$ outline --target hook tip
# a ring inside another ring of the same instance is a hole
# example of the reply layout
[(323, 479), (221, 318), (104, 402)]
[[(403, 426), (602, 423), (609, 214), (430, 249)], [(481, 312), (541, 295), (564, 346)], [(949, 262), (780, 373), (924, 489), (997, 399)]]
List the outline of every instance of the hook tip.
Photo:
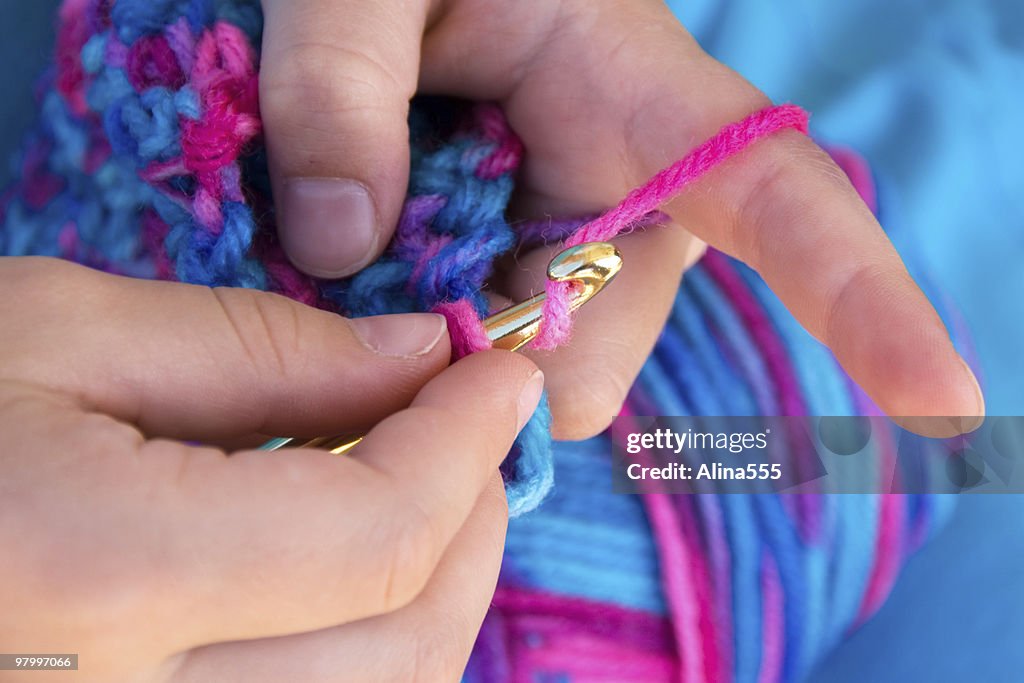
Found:
[(608, 242), (590, 242), (567, 248), (553, 258), (548, 267), (548, 278), (557, 281), (583, 281), (591, 286), (602, 287), (617, 275), (622, 266), (622, 256), (616, 246)]

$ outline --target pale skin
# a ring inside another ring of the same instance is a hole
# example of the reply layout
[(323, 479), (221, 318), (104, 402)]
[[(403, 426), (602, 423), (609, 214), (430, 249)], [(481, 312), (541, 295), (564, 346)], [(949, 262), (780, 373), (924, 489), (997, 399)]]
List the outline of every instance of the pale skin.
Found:
[[(496, 582), (507, 513), (497, 468), (544, 383), (550, 395), (556, 437), (576, 439), (594, 435), (606, 427), (659, 334), (683, 271), (711, 244), (753, 265), (810, 333), (829, 346), (847, 371), (891, 415), (984, 415), (979, 387), (882, 231), (840, 171), (809, 138), (787, 131), (764, 141), (715, 171), (666, 209), (673, 222), (618, 239), (626, 264), (615, 284), (581, 311), (571, 345), (550, 353), (484, 352), (448, 367), (450, 344), (439, 319), (430, 315), (393, 317), (372, 331), (270, 294), (126, 280), (46, 259), (0, 259), (0, 501), (0, 544), (0, 592), (0, 640), (6, 651), (82, 653), (79, 681), (458, 681)], [(707, 56), (659, 2), (425, 0), (266, 0), (260, 99), (277, 198), (298, 178), (343, 178), (365, 187), (373, 206), (371, 249), (331, 251), (331, 231), (358, 230), (342, 221), (312, 229), (281, 214), (280, 235), (296, 265), (315, 274), (351, 273), (380, 254), (398, 218), (408, 170), (406, 117), (411, 94), (424, 92), (500, 102), (527, 150), (513, 213), (528, 217), (590, 213), (608, 205), (724, 125), (768, 104), (764, 96), (736, 74)], [(267, 434), (317, 435), (376, 426), (350, 458), (303, 450), (275, 456), (247, 450)], [(502, 278), (497, 293), (513, 300), (527, 296), (542, 276), (547, 253), (528, 254)], [(25, 680), (64, 680), (34, 671)]]

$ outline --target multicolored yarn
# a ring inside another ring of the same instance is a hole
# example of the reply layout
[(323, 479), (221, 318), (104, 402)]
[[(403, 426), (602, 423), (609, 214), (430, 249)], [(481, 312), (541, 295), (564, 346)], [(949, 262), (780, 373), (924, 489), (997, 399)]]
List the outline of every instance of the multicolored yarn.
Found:
[[(806, 118), (794, 107), (772, 108), (727, 128), (601, 218), (508, 225), (505, 212), (523, 149), (496, 107), (418, 98), (410, 115), (412, 162), (408, 196), (394, 239), (383, 257), (351, 279), (318, 282), (293, 269), (278, 246), (257, 103), (257, 52), (262, 28), (258, 0), (66, 0), (61, 11), (56, 67), (41, 88), (41, 118), (20, 159), (20, 182), (6, 193), (0, 231), (0, 254), (56, 256), (130, 276), (265, 289), (351, 316), (435, 309), (448, 315), (458, 356), (487, 346), (478, 322), (488, 311), (483, 292), (497, 258), (522, 245), (604, 239), (651, 220), (656, 206), (721, 160), (767, 134), (788, 127), (806, 131)], [(632, 681), (797, 681), (820, 656), (879, 607), (907, 555), (922, 543), (950, 511), (949, 497), (857, 495), (827, 496), (623, 496), (610, 493), (609, 443), (602, 437), (579, 443), (550, 444), (549, 411), (541, 406), (505, 465), (512, 519), (502, 578), (464, 679), (475, 682)], [(625, 412), (634, 415), (869, 414), (877, 411), (822, 347), (801, 329), (754, 273), (713, 250), (684, 279), (668, 326), (630, 395)], [(568, 338), (567, 287), (550, 287), (542, 349)], [(834, 154), (875, 209), (870, 172), (855, 154)]]
[[(881, 607), (906, 559), (943, 525), (955, 504), (952, 495), (618, 495), (610, 492), (610, 441), (604, 436), (577, 444), (556, 444), (555, 489), (542, 506), (510, 523), (502, 577), (467, 674), (468, 681), (690, 681), (736, 681), (764, 683), (801, 680), (815, 662)], [(838, 366), (831, 353), (804, 331), (755, 273), (714, 250), (685, 275), (670, 321), (628, 398), (624, 415), (878, 415), (878, 410)], [(883, 455), (895, 452), (895, 441), (882, 439), (875, 445)], [(875, 192), (869, 175), (858, 186), (866, 200)], [(847, 151), (835, 156), (853, 176)]]

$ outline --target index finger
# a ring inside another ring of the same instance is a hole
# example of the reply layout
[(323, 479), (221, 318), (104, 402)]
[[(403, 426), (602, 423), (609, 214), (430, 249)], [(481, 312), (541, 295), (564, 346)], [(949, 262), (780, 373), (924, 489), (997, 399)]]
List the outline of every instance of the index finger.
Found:
[[(522, 174), (525, 212), (532, 215), (582, 214), (606, 208), (730, 123), (768, 106), (768, 99), (744, 79), (706, 55), (661, 3), (614, 4), (561, 2), (550, 32), (509, 48), (503, 59), (472, 59), (488, 50), (487, 26), (459, 43), (460, 62), (428, 36), (425, 54), (426, 82), (436, 90), (469, 96), (489, 90), (503, 96), (512, 127), (522, 136), (528, 152)], [(748, 263), (757, 270), (807, 330), (830, 347), (844, 368), (887, 414), (899, 416), (982, 416), (985, 408), (977, 381), (954, 349), (941, 320), (909, 274), (889, 240), (839, 168), (810, 139), (791, 131), (761, 141), (709, 172), (664, 210), (679, 224), (704, 241)], [(628, 345), (608, 345), (607, 339), (574, 338), (573, 349), (561, 349), (537, 361), (550, 377), (555, 423), (565, 415), (564, 406), (593, 402), (581, 382), (560, 381), (560, 375), (584, 372), (565, 358), (600, 358), (613, 372), (601, 372), (620, 402), (655, 340), (670, 304), (679, 253), (685, 250), (686, 232), (670, 228), (674, 236), (632, 235), (637, 241), (659, 241), (665, 246), (624, 265), (636, 273), (631, 304), (612, 309), (599, 300), (579, 314), (589, 327), (646, 329), (646, 337)], [(591, 433), (603, 427), (618, 406), (605, 404), (600, 423), (589, 425)]]
[[(754, 267), (807, 330), (830, 348), (842, 366), (887, 414), (895, 417), (944, 416), (981, 417), (984, 413), (983, 395), (973, 374), (955, 350), (942, 320), (912, 278), (886, 234), (845, 176), (824, 151), (804, 136), (787, 131), (748, 150), (742, 157), (709, 174), (700, 193), (679, 198), (668, 210), (687, 215), (708, 242)], [(977, 421), (968, 420), (964, 425), (972, 429)]]

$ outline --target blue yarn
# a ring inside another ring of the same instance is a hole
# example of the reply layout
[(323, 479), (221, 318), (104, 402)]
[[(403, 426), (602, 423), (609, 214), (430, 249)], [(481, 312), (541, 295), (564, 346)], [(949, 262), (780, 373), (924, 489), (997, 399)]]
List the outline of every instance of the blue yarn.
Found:
[(731, 565), (733, 641), (736, 674), (739, 681), (756, 681), (760, 658), (763, 625), (761, 617), (762, 602), (759, 576), (762, 542), (758, 535), (753, 501), (748, 496), (724, 496), (721, 501), (731, 553)]
[(194, 120), (199, 119), (200, 115), (200, 103), (198, 94), (188, 85), (184, 86), (174, 94), (174, 106), (178, 114), (186, 118)]
[(653, 405), (659, 407), (664, 414), (671, 415), (681, 415), (690, 413), (685, 397), (673, 392), (673, 386), (665, 372), (665, 365), (661, 363), (659, 356), (652, 356), (646, 364), (642, 367), (637, 379), (637, 384), (645, 390), (647, 397)]
[[(617, 495), (610, 492), (611, 467), (606, 444), (601, 438), (588, 441), (556, 443), (554, 457), (554, 476), (557, 483), (543, 505), (510, 521), (502, 574), (525, 584), (564, 594), (605, 601), (662, 614), (667, 611), (658, 584), (642, 578), (658, 575), (657, 552), (639, 499), (633, 496)], [(634, 581), (622, 582), (622, 575), (633, 577)]]
[(249, 207), (241, 203), (228, 201), (223, 204), (224, 223), (221, 234), (215, 235), (195, 227), (191, 220), (185, 220), (173, 226), (166, 240), (167, 253), (177, 264), (177, 276), (180, 281), (209, 286), (227, 286), (266, 289), (266, 278), (264, 270), (256, 260), (248, 256), (248, 250), (254, 236), (255, 226)]
[(161, 32), (180, 17), (185, 17), (193, 30), (198, 31), (212, 23), (216, 16), (213, 3), (206, 0), (118, 0), (111, 9), (111, 19), (121, 41), (130, 44), (140, 37)]
[[(842, 374), (822, 372), (822, 368), (835, 364), (831, 353), (807, 334), (788, 313), (760, 277), (744, 266), (737, 267), (744, 281), (755, 293), (775, 329), (789, 350), (789, 356), (803, 391), (808, 413), (812, 415), (847, 415), (856, 413), (848, 397)], [(806, 653), (820, 652), (834, 644), (845, 629), (842, 625), (853, 621), (860, 603), (848, 598), (863, 595), (863, 579), (870, 566), (864, 561), (872, 559), (872, 546), (867, 547), (862, 543), (849, 543), (853, 552), (850, 557), (856, 564), (846, 567), (835, 583), (829, 582), (830, 558), (823, 550), (810, 548), (806, 551), (808, 612), (805, 616), (807, 634)], [(864, 520), (867, 509), (851, 507), (848, 515), (836, 515), (836, 507), (847, 503), (844, 496), (826, 496), (821, 499), (827, 515), (841, 526), (846, 520)], [(796, 668), (805, 672), (813, 662), (806, 658)], [(828, 614), (837, 612), (841, 618), (831, 620), (832, 630), (828, 631)], [(836, 548), (830, 548), (834, 554), (842, 551)], [(872, 525), (861, 525), (866, 529), (873, 529)], [(841, 528), (839, 534), (848, 531)], [(873, 535), (868, 540), (873, 543)]]
[(73, 179), (83, 166), (89, 143), (88, 135), (72, 118), (61, 98), (54, 93), (48, 93), (43, 101), (41, 114), (44, 120), (44, 135), (53, 138), (53, 155), (51, 163), (55, 171)]
[[(88, 90), (86, 94), (86, 101), (91, 109), (98, 112), (106, 112), (124, 99), (133, 97), (135, 92), (123, 71), (104, 69), (98, 75), (96, 80)], [(116, 127), (114, 122), (107, 124), (104, 125)], [(105, 119), (110, 115), (104, 114)]]
[(353, 317), (417, 311), (416, 298), (407, 294), (405, 285), (411, 276), (412, 265), (406, 262), (381, 260), (366, 268), (346, 284), (341, 282), (327, 284), (320, 289), (324, 296), (338, 304), (339, 308), (349, 311)]
[(673, 308), (672, 323), (679, 332), (680, 342), (693, 350), (697, 367), (688, 367), (686, 373), (681, 373), (681, 384), (687, 384), (686, 378), (699, 372), (700, 386), (714, 387), (709, 391), (690, 391), (695, 415), (752, 415), (757, 413), (750, 389), (743, 384), (742, 379), (732, 366), (728, 364), (721, 348), (707, 330), (700, 307), (693, 304), (694, 294), (688, 273), (683, 282), (684, 296), (678, 296)]
[(829, 610), (834, 616), (831, 632), (827, 636), (830, 642), (839, 642), (858, 615), (867, 577), (875, 556), (875, 539), (872, 525), (877, 523), (877, 497), (868, 495), (848, 494), (835, 497), (837, 529), (834, 540), (832, 559)]
[(758, 415), (778, 415), (777, 403), (770, 390), (771, 384), (762, 356), (729, 302), (721, 293), (703, 269), (693, 269), (685, 278), (702, 308), (708, 312), (711, 324), (716, 333), (715, 337), (728, 363), (734, 363), (744, 381), (743, 389), (753, 395)]
[(545, 457), (550, 447), (550, 437), (551, 415), (546, 392), (545, 391), (534, 414), (521, 431), (512, 450), (503, 466), (506, 480), (516, 483), (506, 489), (510, 517), (516, 517), (538, 507), (550, 491), (554, 483), (554, 470), (549, 457)]
[(835, 366), (834, 358), (828, 348), (816, 341), (789, 313), (782, 303), (759, 276), (746, 266), (738, 265), (737, 269), (747, 285), (753, 289), (758, 300), (765, 309), (769, 319), (788, 349), (790, 360), (794, 367), (802, 388), (809, 415), (854, 415), (856, 411), (849, 397), (847, 381), (843, 374), (838, 372), (821, 372), (822, 367)]
[(102, 34), (93, 34), (86, 42), (81, 51), (82, 69), (89, 74), (98, 74), (101, 70), (104, 64), (104, 57), (108, 41), (107, 36)]

